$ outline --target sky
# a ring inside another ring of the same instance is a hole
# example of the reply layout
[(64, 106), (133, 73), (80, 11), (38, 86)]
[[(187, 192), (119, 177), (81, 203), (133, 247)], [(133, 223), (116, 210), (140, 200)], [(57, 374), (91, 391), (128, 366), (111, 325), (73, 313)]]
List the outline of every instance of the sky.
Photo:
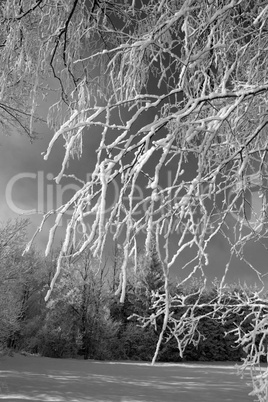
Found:
[[(52, 133), (48, 128), (43, 127), (38, 139), (31, 143), (27, 137), (16, 133), (6, 136), (1, 133), (0, 140), (0, 222), (20, 216), (30, 218), (29, 239), (41, 222), (44, 212), (56, 207), (68, 199), (80, 185), (76, 182), (63, 182), (57, 186), (52, 179), (60, 170), (62, 158), (64, 154), (63, 143), (60, 139), (54, 147), (48, 160), (44, 161), (41, 153), (45, 152), (49, 142), (52, 137)], [(208, 249), (209, 264), (205, 271), (211, 279), (222, 276), (229, 257), (229, 246), (227, 240), (220, 236), (216, 236), (212, 241)], [(96, 136), (85, 135), (84, 152), (82, 159), (71, 161), (71, 168), (75, 173), (79, 172), (80, 178), (84, 179), (93, 170), (95, 157)], [(231, 263), (231, 269), (226, 279), (230, 282), (235, 282), (259, 283), (255, 273), (236, 257)], [(264, 273), (266, 272), (267, 258), (267, 250), (257, 242), (252, 242), (245, 248), (245, 253), (248, 260)], [(172, 276), (179, 278), (187, 276), (190, 271), (190, 267), (182, 271), (181, 267), (192, 258), (193, 250), (187, 249), (180, 257), (176, 264), (172, 269)], [(54, 222), (51, 218), (36, 239), (35, 245), (42, 251), (44, 250), (48, 239), (48, 230)], [(230, 228), (230, 236), (233, 227), (236, 222), (234, 216), (227, 216), (227, 223)], [(60, 227), (55, 244), (57, 246), (64, 233), (64, 227)], [(173, 249), (176, 250), (178, 241), (178, 234), (172, 237), (171, 242)], [(113, 248), (111, 244), (108, 253), (112, 257)]]
[[(68, 200), (81, 185), (76, 181), (64, 180), (57, 186), (53, 179), (60, 171), (64, 154), (63, 141), (59, 139), (46, 162), (41, 154), (45, 152), (53, 134), (49, 128), (43, 127), (38, 134), (38, 138), (31, 143), (27, 137), (15, 132), (9, 135), (0, 134), (0, 222), (19, 217), (29, 218), (32, 222), (29, 229), (29, 235), (34, 233), (37, 227), (41, 222), (44, 213), (56, 208)], [(95, 154), (93, 148), (95, 140), (91, 139), (89, 147), (86, 140), (85, 151), (83, 156), (79, 161), (75, 160), (72, 161), (71, 168), (82, 179), (85, 180), (87, 176), (92, 170), (94, 165), (93, 162)], [(49, 219), (45, 232), (37, 237), (37, 247), (44, 248), (48, 235), (47, 230), (53, 222), (53, 219)], [(63, 236), (63, 229), (59, 233), (58, 240)]]
[[(42, 221), (43, 214), (58, 207), (69, 199), (82, 185), (76, 181), (63, 179), (57, 186), (53, 179), (60, 171), (64, 153), (63, 140), (59, 139), (53, 147), (47, 161), (41, 155), (46, 152), (49, 143), (54, 133), (45, 124), (38, 128), (38, 138), (31, 143), (27, 137), (16, 132), (6, 135), (0, 132), (0, 222), (19, 217), (25, 217), (30, 219), (28, 238), (30, 239)], [(83, 137), (83, 153), (80, 159), (70, 160), (69, 172), (77, 175), (80, 179), (85, 180), (93, 171), (96, 159), (95, 151), (99, 143), (98, 133), (86, 131)], [(204, 270), (210, 279), (221, 278), (223, 274), (230, 255), (230, 247), (227, 240), (222, 236), (216, 235), (212, 240), (208, 248), (209, 265)], [(267, 271), (267, 257), (268, 241), (264, 241), (264, 246), (257, 242), (250, 242), (245, 249), (245, 255), (251, 264), (263, 273)], [(257, 276), (245, 263), (238, 258), (234, 258), (231, 262), (231, 268), (227, 276), (229, 282), (235, 282), (259, 283)], [(171, 275), (181, 279), (188, 276), (192, 267), (181, 269), (185, 264), (192, 259), (196, 250), (187, 248), (182, 253), (172, 268)], [(53, 224), (55, 217), (51, 216), (47, 221), (42, 232), (36, 237), (35, 246), (44, 252), (47, 243), (49, 230)], [(168, 170), (163, 176), (161, 185), (163, 189), (174, 176), (177, 167), (175, 157), (170, 164)], [(237, 222), (235, 216), (228, 215), (226, 221), (229, 228), (228, 236), (233, 237), (233, 227)], [(57, 232), (54, 244), (56, 248), (64, 237), (64, 226), (62, 225)], [(172, 252), (177, 250), (180, 233), (175, 233), (170, 240)], [(189, 157), (186, 171), (189, 179), (195, 168), (193, 161)], [(114, 244), (110, 241), (106, 250), (107, 257), (112, 260), (114, 253)], [(141, 194), (145, 194), (148, 181), (139, 182)], [(41, 115), (45, 115), (49, 102), (43, 103), (40, 108)], [(149, 121), (154, 121), (154, 111), (149, 111), (145, 118)], [(260, 200), (257, 195), (254, 202), (257, 208), (261, 207)], [(144, 244), (144, 239), (140, 238), (138, 243), (141, 249)], [(116, 183), (113, 188), (114, 192), (109, 201), (111, 205), (116, 189)], [(248, 228), (243, 228), (245, 234)], [(268, 284), (268, 278), (264, 280)]]
[[(32, 234), (37, 224), (41, 222), (42, 215), (41, 210), (42, 206), (40, 202), (40, 213), (31, 213), (38, 210), (38, 178), (43, 177), (43, 186), (45, 191), (49, 181), (46, 177), (57, 168), (59, 158), (55, 157), (51, 159), (49, 163), (44, 162), (41, 154), (46, 148), (48, 142), (52, 134), (48, 129), (47, 132), (42, 132), (41, 138), (31, 143), (27, 137), (15, 132), (9, 135), (0, 135), (0, 185), (1, 189), (0, 202), (0, 219), (2, 222), (8, 219), (12, 219), (19, 216), (31, 219), (32, 223), (30, 226), (30, 234)], [(40, 247), (45, 239), (39, 240)]]

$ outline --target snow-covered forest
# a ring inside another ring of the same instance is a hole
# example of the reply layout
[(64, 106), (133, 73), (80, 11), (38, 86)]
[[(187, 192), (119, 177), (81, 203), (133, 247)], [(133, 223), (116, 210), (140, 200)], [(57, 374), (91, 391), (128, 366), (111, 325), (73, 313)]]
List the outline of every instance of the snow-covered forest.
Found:
[[(89, 253), (85, 253), (73, 264), (66, 261), (48, 303), (43, 301), (52, 277), (55, 272), (58, 250), (54, 251), (49, 257), (45, 257), (41, 252), (35, 249), (23, 256), (21, 255), (27, 240), (26, 231), (29, 220), (16, 220), (0, 226), (1, 256), (0, 311), (0, 344), (2, 349), (29, 354), (60, 358), (76, 358), (80, 356), (86, 359), (151, 361), (154, 355), (156, 345), (162, 326), (164, 314), (158, 316), (153, 326), (140, 327), (137, 323), (137, 316), (151, 317), (155, 311), (152, 307), (151, 298), (152, 292), (163, 292), (164, 276), (156, 250), (152, 248), (149, 259), (145, 254), (145, 250), (140, 250), (138, 257), (138, 267), (135, 271), (133, 258), (129, 262), (129, 272), (125, 304), (120, 303), (119, 297), (114, 294), (119, 282), (120, 267), (123, 256), (119, 250), (114, 250), (112, 275), (109, 266), (105, 262), (96, 276), (96, 266), (99, 262)], [(233, 312), (226, 317), (224, 324), (219, 320), (205, 316), (212, 309), (208, 305), (217, 298), (217, 290), (219, 283), (215, 280), (212, 287), (203, 292), (202, 297), (203, 306), (195, 315), (200, 318), (197, 327), (200, 338), (198, 343), (189, 343), (181, 357), (175, 337), (162, 345), (157, 358), (160, 362), (204, 361), (224, 361), (239, 362), (247, 356), (241, 345), (237, 344), (238, 336), (233, 332), (238, 324), (246, 332), (250, 331), (251, 320), (247, 318), (249, 308), (245, 307), (242, 312)], [(175, 297), (180, 292), (186, 299), (186, 307), (196, 301), (202, 281), (194, 279), (185, 286), (177, 287), (177, 281), (170, 282), (170, 293)], [(258, 289), (231, 283), (229, 287), (230, 299), (234, 304), (237, 292), (249, 294)], [(188, 308), (173, 308), (172, 316), (179, 320)]]

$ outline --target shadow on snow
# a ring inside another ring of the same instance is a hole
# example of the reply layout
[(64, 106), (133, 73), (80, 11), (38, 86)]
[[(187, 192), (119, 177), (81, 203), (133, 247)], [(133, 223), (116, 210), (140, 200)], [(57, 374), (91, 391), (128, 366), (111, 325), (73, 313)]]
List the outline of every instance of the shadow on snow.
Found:
[(147, 363), (125, 362), (102, 362), (65, 359), (58, 359), (35, 357), (28, 357), (17, 355), (13, 357), (7, 357), (0, 359), (0, 400), (13, 401), (80, 402), (92, 401), (97, 402), (167, 402), (171, 401), (188, 402), (224, 402), (231, 401), (242, 402), (253, 401), (253, 397), (247, 396), (251, 389), (247, 384), (249, 378), (243, 380), (238, 377), (234, 365), (226, 364), (191, 363), (187, 364), (157, 364), (153, 366)]

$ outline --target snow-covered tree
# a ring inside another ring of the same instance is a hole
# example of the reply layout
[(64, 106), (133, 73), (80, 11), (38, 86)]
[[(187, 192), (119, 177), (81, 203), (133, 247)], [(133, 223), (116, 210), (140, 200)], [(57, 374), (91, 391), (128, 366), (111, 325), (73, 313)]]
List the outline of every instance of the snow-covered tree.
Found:
[(18, 220), (14, 221), (7, 221), (5, 224), (0, 222), (0, 349), (6, 347), (6, 342), (14, 333), (18, 329), (22, 306), (19, 281), (21, 276), (27, 274), (27, 269), (24, 265), (21, 255), (26, 242), (26, 229), (29, 222), (26, 220)]
[[(127, 281), (128, 258), (136, 253), (137, 242), (142, 238), (149, 252), (152, 236), (156, 241), (157, 252), (160, 256), (165, 278), (165, 295), (158, 296), (164, 312), (163, 333), (169, 321), (172, 299), (169, 293), (168, 280), (170, 268), (180, 260), (181, 254), (190, 249), (195, 253), (184, 265), (189, 268), (186, 280), (198, 273), (206, 278), (206, 267), (209, 263), (209, 246), (216, 236), (224, 236), (230, 247), (230, 262), (233, 256), (244, 259), (262, 282), (262, 275), (244, 255), (244, 245), (253, 240), (265, 244), (267, 235), (266, 214), (267, 138), (267, 124), (268, 78), (267, 74), (268, 2), (244, 0), (163, 0), (129, 1), (37, 0), (6, 0), (1, 3), (0, 53), (2, 70), (0, 99), (9, 99), (13, 86), (25, 88), (23, 81), (31, 86), (32, 114), (36, 108), (37, 90), (44, 83), (58, 89), (53, 96), (58, 96), (48, 115), (48, 124), (56, 131), (43, 158), (48, 159), (55, 142), (61, 137), (65, 143), (65, 153), (61, 170), (55, 179), (59, 184), (72, 157), (82, 156), (84, 135), (100, 138), (96, 150), (95, 166), (89, 178), (65, 205), (57, 207), (55, 225), (51, 228), (46, 253), (50, 251), (55, 233), (65, 214), (72, 209), (51, 290), (59, 273), (62, 261), (71, 249), (74, 258), (89, 247), (94, 257), (102, 257), (110, 232), (122, 247), (123, 253), (121, 281), (119, 290), (123, 303)], [(249, 342), (253, 346), (256, 331), (266, 336), (266, 319), (259, 311), (266, 308), (258, 292), (245, 298), (238, 294), (238, 303), (251, 305), (254, 329)], [(265, 399), (261, 392), (266, 393), (267, 372), (254, 382), (260, 401)], [(245, 364), (257, 363), (261, 352), (253, 347), (248, 349), (249, 360)], [(115, 183), (119, 192), (112, 206), (108, 208), (109, 194)], [(235, 218), (235, 226), (232, 232), (226, 222), (231, 213)], [(220, 295), (224, 290), (225, 274), (218, 287)], [(173, 173), (170, 182), (165, 179), (168, 168)], [(143, 187), (142, 197), (136, 197), (137, 188)], [(174, 232), (179, 234), (174, 252)], [(189, 324), (189, 335), (194, 331), (195, 325)], [(251, 193), (258, 186), (259, 198)], [(52, 212), (45, 215), (41, 227), (49, 216)], [(246, 342), (242, 334), (240, 342)], [(225, 275), (229, 267), (227, 262)]]

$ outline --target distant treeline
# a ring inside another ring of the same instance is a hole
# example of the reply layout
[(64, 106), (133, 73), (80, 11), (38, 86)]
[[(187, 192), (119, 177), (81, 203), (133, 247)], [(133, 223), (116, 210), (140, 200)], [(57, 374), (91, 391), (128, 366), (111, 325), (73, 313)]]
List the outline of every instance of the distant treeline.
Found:
[[(25, 221), (7, 222), (0, 229), (0, 240), (10, 239), (0, 251), (0, 267), (2, 280), (0, 284), (0, 344), (3, 349), (11, 349), (53, 357), (63, 358), (80, 356), (86, 359), (115, 360), (135, 360), (150, 361), (154, 354), (158, 338), (162, 325), (162, 318), (158, 317), (156, 324), (142, 328), (132, 315), (147, 316), (152, 315), (152, 292), (162, 291), (164, 282), (160, 260), (154, 247), (149, 258), (140, 252), (137, 264), (132, 268), (130, 263), (127, 292), (124, 304), (120, 304), (118, 297), (114, 296), (119, 281), (120, 247), (115, 248), (114, 263), (112, 267), (105, 264), (96, 270), (96, 262), (89, 253), (85, 253), (76, 263), (66, 259), (66, 263), (49, 301), (45, 303), (44, 298), (55, 269), (57, 252), (45, 258), (35, 250), (22, 256), (22, 252), (25, 242), (25, 229), (27, 225)], [(208, 317), (205, 316), (199, 320), (196, 329), (200, 338), (198, 344), (189, 342), (181, 358), (175, 337), (162, 344), (158, 360), (168, 362), (176, 362), (184, 360), (195, 361), (240, 361), (244, 356), (244, 350), (236, 343), (238, 335), (229, 332), (240, 325), (245, 332), (252, 326), (246, 308), (227, 315), (224, 320), (216, 315)], [(198, 295), (200, 284), (197, 278), (193, 280), (183, 287), (178, 287), (175, 283), (170, 285), (170, 293), (188, 295), (188, 302), (193, 303)], [(214, 300), (217, 292), (217, 283), (202, 292), (203, 311), (199, 311), (199, 315), (205, 315), (210, 309), (209, 303)], [(232, 285), (230, 295), (240, 292), (251, 292), (247, 287)], [(183, 313), (184, 308), (177, 308), (170, 311), (179, 319)]]

